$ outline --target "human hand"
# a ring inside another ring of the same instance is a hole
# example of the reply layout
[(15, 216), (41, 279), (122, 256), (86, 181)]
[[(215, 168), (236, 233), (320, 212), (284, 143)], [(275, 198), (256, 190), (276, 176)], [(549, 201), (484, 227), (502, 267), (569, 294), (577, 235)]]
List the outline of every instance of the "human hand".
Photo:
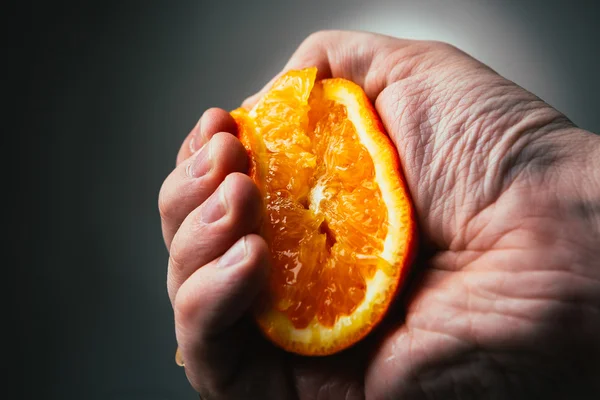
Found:
[[(209, 109), (185, 141), (178, 156), (178, 166), (164, 182), (159, 201), (165, 240), (169, 249), (168, 290), (174, 308), (177, 338), (190, 382), (203, 398), (318, 399), (578, 398), (599, 389), (595, 380), (600, 372), (600, 163), (600, 138), (579, 129), (549, 105), (453, 47), (439, 43), (404, 40), (358, 32), (321, 32), (306, 39), (283, 70), (318, 66), (319, 78), (344, 77), (361, 85), (374, 104), (397, 149), (416, 209), (424, 245), (414, 271), (418, 273), (403, 301), (403, 314), (390, 313), (380, 328), (356, 346), (340, 354), (323, 358), (306, 358), (282, 352), (260, 337), (245, 314), (264, 283), (269, 269), (267, 244), (256, 234), (261, 221), (261, 195), (246, 175), (246, 153), (235, 137), (235, 123), (224, 110)], [(231, 252), (245, 248), (245, 257), (232, 261)]]

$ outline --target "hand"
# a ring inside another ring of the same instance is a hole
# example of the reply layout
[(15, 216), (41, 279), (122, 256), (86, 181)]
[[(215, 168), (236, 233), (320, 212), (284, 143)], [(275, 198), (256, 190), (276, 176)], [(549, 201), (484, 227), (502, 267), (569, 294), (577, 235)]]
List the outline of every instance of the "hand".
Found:
[(185, 141), (178, 157), (178, 166), (161, 189), (160, 206), (165, 240), (170, 251), (168, 289), (175, 312), (176, 333), (190, 383), (205, 399), (451, 399), (580, 398), (597, 390), (600, 371), (600, 138), (579, 129), (552, 107), (462, 52), (446, 44), (404, 40), (365, 33), (345, 32), (321, 32), (307, 38), (283, 70), (317, 65), (320, 77), (345, 77), (361, 85), (375, 105), (399, 153), (417, 213), (424, 243), (412, 283), (403, 301), (404, 315), (390, 314), (383, 325), (365, 341), (339, 355), (323, 358), (304, 358), (282, 352), (263, 340), (247, 319), (246, 312), (268, 275), (268, 251), (265, 242), (255, 234), (260, 223), (260, 194), (244, 173), (247, 167), (246, 153), (235, 137), (235, 123), (224, 110), (209, 109)]

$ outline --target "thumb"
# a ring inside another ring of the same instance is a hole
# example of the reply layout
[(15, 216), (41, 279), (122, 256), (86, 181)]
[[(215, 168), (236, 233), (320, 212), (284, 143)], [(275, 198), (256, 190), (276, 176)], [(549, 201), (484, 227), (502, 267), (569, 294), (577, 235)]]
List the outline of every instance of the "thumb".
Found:
[[(243, 107), (249, 109), (253, 107), (263, 94), (267, 92), (278, 78), (288, 71), (302, 69), (308, 67), (317, 67), (317, 80), (335, 77), (346, 78), (362, 86), (370, 100), (373, 101), (384, 86), (385, 80), (381, 75), (388, 72), (380, 68), (381, 63), (394, 49), (408, 47), (414, 41), (396, 39), (391, 37), (364, 32), (340, 31), (330, 30), (316, 32), (307, 37), (297, 48), (281, 71), (258, 92), (248, 98), (242, 103)], [(367, 79), (367, 75), (371, 75), (374, 70), (376, 74)]]

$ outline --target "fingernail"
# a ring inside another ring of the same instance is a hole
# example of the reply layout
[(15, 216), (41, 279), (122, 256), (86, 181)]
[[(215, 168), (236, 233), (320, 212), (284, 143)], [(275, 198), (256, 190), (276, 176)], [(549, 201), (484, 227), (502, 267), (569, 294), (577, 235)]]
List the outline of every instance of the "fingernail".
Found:
[(227, 211), (227, 207), (223, 190), (224, 189), (220, 188), (208, 198), (202, 207), (200, 218), (202, 222), (207, 224), (212, 223), (222, 218), (226, 215)]
[(195, 133), (192, 137), (189, 143), (189, 146), (192, 153), (194, 153), (203, 146), (202, 125), (203, 116), (201, 116), (197, 124), (197, 128)]
[(237, 242), (219, 259), (218, 264), (219, 267), (224, 267), (233, 266), (238, 264), (246, 258), (247, 251), (246, 244), (246, 240), (244, 236), (242, 239)]
[(210, 140), (206, 145), (205, 144), (197, 155), (192, 165), (191, 170), (191, 176), (197, 178), (203, 176), (207, 173), (212, 169), (212, 146)]
[(180, 349), (181, 348), (177, 347), (175, 358), (176, 364), (181, 367), (185, 367), (185, 363), (181, 354)]

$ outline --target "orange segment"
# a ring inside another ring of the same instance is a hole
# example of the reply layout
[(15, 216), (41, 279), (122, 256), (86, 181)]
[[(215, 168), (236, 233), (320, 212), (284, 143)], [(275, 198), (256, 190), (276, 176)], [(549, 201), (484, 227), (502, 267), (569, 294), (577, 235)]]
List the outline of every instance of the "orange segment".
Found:
[(232, 114), (239, 126), (240, 138), (251, 158), (250, 175), (264, 194), (266, 217), (262, 232), (270, 246), (272, 265), (269, 287), (256, 311), (256, 319), (263, 333), (277, 345), (289, 351), (309, 355), (331, 354), (351, 346), (371, 331), (382, 318), (393, 299), (412, 259), (416, 241), (416, 232), (412, 206), (400, 171), (397, 155), (388, 138), (376, 113), (360, 87), (344, 79), (328, 79), (315, 82), (316, 67), (284, 74), (251, 110), (237, 109)]

